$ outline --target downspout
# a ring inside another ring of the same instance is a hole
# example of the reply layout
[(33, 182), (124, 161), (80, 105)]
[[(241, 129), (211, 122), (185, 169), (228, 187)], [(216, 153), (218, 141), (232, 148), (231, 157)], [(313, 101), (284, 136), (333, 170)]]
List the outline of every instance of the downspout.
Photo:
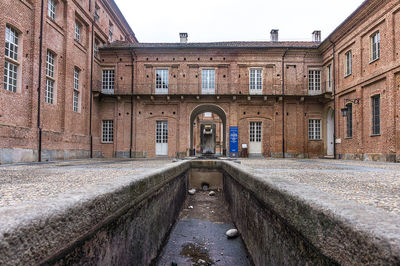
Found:
[(94, 26), (95, 20), (93, 17), (92, 27), (91, 46), (91, 64), (90, 83), (90, 101), (89, 120), (89, 126), (90, 146), (90, 158), (93, 158), (93, 141), (92, 130), (92, 126), (93, 98), (92, 100), (93, 94), (93, 74), (94, 68), (93, 70), (94, 62), (94, 35), (95, 37), (94, 30)]
[(38, 90), (37, 88), (38, 96), (38, 109), (37, 116), (38, 138), (38, 162), (42, 162), (42, 155), (41, 157), (42, 149), (42, 138), (41, 117), (41, 89), (42, 73), (42, 69), (43, 39), (43, 34), (44, 14), (43, 16), (44, 10), (44, 0), (41, 0), (41, 11), (40, 32), (40, 38), (39, 59), (39, 63), (38, 84)]
[(335, 160), (336, 158), (337, 153), (336, 150), (336, 84), (335, 65), (335, 43), (330, 40), (329, 41), (331, 42), (332, 46), (333, 57), (332, 61), (332, 74), (333, 76), (332, 81), (334, 101), (334, 109), (333, 107), (334, 116), (333, 121), (334, 119), (334, 132), (333, 137), (334, 155)]
[(132, 63), (131, 70), (131, 94), (130, 98), (131, 104), (131, 112), (130, 131), (130, 158), (132, 158), (133, 139), (133, 110), (134, 110), (133, 106), (133, 102), (134, 84), (134, 56), (132, 50), (131, 53), (131, 65)]
[(285, 100), (285, 77), (284, 64), (284, 60), (288, 50), (287, 48), (282, 56), (282, 157), (285, 158), (285, 113), (285, 106), (284, 108)]

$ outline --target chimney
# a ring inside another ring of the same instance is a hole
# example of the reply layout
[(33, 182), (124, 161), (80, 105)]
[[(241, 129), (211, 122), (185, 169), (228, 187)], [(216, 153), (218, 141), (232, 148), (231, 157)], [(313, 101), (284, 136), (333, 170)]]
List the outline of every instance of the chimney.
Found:
[(271, 42), (278, 42), (278, 31), (280, 30), (276, 29), (272, 29), (270, 33), (270, 38)]
[(180, 39), (180, 43), (187, 43), (188, 35), (188, 33), (179, 33)]
[(312, 41), (315, 42), (321, 42), (321, 31), (319, 30), (315, 30), (312, 34)]

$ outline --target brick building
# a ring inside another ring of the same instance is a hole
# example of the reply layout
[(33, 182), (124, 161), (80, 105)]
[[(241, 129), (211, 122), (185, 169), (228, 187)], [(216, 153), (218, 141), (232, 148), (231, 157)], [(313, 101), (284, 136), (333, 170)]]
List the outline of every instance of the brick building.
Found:
[[(87, 157), (91, 156), (122, 157), (187, 156), (201, 151), (202, 124), (215, 125), (215, 152), (236, 156), (245, 144), (251, 156), (280, 157), (329, 157), (392, 161), (400, 161), (399, 89), (400, 85), (399, 42), (400, 21), (398, 1), (367, 0), (332, 33), (322, 43), (320, 32), (314, 31), (311, 42), (280, 42), (277, 30), (272, 30), (270, 42), (234, 42), (192, 43), (187, 41), (187, 33), (180, 34), (180, 43), (139, 43), (113, 1), (57, 1), (45, 0), (42, 14), (40, 1), (7, 0), (0, 5), (3, 16), (0, 21), (0, 42), (7, 44), (0, 51), (0, 61), (4, 61), (5, 71), (0, 98), (0, 163), (26, 161), (45, 160)], [(230, 142), (230, 137), (235, 134), (236, 129), (238, 150)], [(41, 23), (43, 27), (43, 43), (40, 42)], [(38, 98), (37, 87), (42, 93)]]

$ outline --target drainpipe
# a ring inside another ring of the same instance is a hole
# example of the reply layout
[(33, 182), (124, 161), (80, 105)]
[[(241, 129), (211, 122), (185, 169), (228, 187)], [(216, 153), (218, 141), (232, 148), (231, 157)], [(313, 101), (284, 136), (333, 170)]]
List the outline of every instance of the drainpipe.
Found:
[(134, 84), (134, 56), (132, 50), (131, 52), (131, 61), (132, 65), (131, 70), (131, 94), (130, 98), (131, 104), (131, 113), (130, 130), (130, 158), (132, 158), (133, 139), (133, 102)]
[(336, 159), (337, 152), (336, 151), (336, 91), (336, 84), (335, 65), (335, 43), (330, 40), (329, 41), (331, 42), (332, 46), (333, 57), (332, 68), (332, 76), (333, 74), (332, 81), (334, 101), (334, 109), (333, 107), (334, 116), (333, 121), (334, 119), (334, 134), (333, 138), (334, 152), (334, 158)]
[(91, 46), (91, 64), (90, 83), (90, 101), (89, 120), (89, 126), (90, 146), (90, 158), (93, 158), (93, 141), (92, 130), (92, 126), (93, 98), (92, 100), (93, 95), (92, 90), (93, 92), (93, 74), (94, 68), (93, 70), (94, 64), (94, 35), (95, 37), (94, 30), (94, 26), (95, 20), (93, 17), (92, 27)]
[(284, 61), (287, 51), (288, 53), (288, 49), (287, 48), (282, 56), (282, 155), (284, 159), (285, 157), (285, 113), (284, 115), (285, 109), (284, 105), (285, 103), (285, 83), (284, 85), (285, 79), (284, 65)]
[(42, 68), (43, 38), (43, 34), (44, 14), (43, 16), (44, 10), (44, 0), (41, 0), (41, 12), (40, 33), (40, 38), (39, 59), (39, 65), (38, 82), (38, 86), (37, 90), (38, 94), (38, 105), (37, 120), (38, 134), (39, 132), (38, 139), (38, 162), (42, 162), (42, 155), (41, 157), (42, 149), (42, 138), (41, 117), (41, 94)]

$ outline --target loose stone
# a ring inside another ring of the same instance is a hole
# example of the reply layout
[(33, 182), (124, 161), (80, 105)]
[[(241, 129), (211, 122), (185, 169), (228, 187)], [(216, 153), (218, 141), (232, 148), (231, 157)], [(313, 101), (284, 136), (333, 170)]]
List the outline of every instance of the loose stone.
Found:
[(188, 190), (188, 192), (190, 195), (194, 195), (196, 193), (196, 189), (193, 188), (193, 189)]
[(193, 209), (193, 206), (191, 204), (189, 207), (188, 205), (188, 209)]
[(238, 236), (239, 234), (238, 230), (236, 229), (231, 229), (226, 232), (226, 236), (229, 238), (234, 238)]
[(216, 192), (215, 194), (215, 191), (210, 191), (209, 194), (209, 196), (215, 196)]

